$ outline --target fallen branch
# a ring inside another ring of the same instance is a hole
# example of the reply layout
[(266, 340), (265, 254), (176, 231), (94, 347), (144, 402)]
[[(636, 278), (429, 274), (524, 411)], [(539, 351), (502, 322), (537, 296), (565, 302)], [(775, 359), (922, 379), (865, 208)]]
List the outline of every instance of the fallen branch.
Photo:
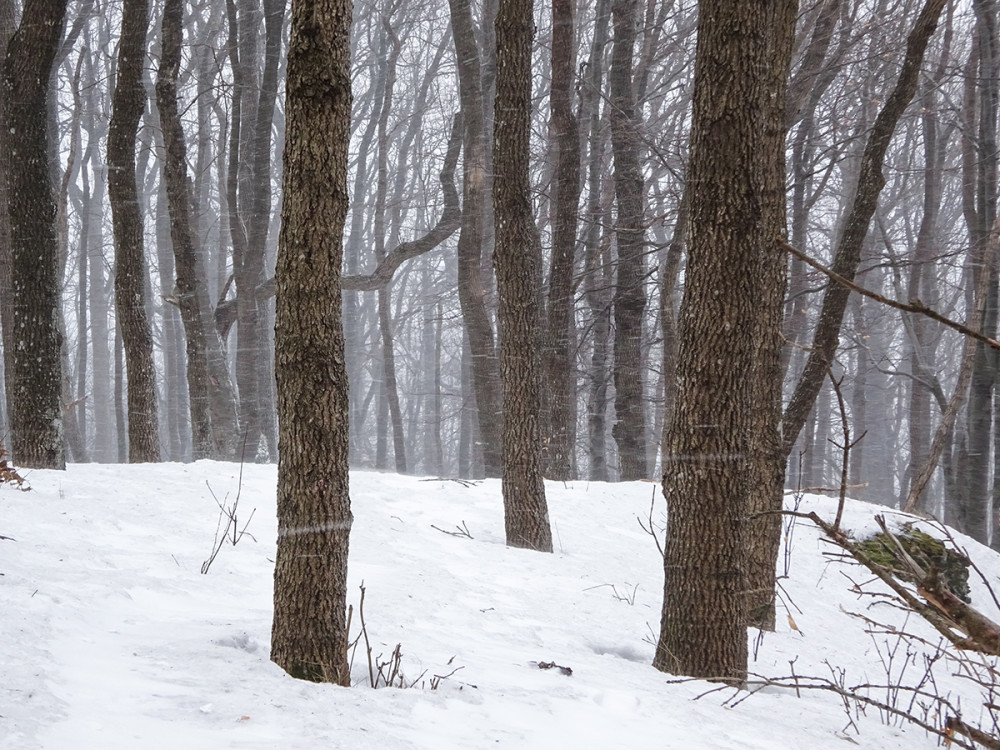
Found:
[[(817, 525), (831, 541), (874, 574), (888, 586), (915, 612), (921, 616), (957, 648), (971, 650), (1000, 657), (1000, 626), (964, 602), (952, 593), (933, 569), (918, 577), (917, 593), (927, 601), (921, 601), (911, 590), (897, 580), (889, 570), (874, 561), (858, 548), (858, 544), (832, 525), (822, 520), (814, 511), (806, 515)], [(913, 562), (914, 573), (923, 570)]]

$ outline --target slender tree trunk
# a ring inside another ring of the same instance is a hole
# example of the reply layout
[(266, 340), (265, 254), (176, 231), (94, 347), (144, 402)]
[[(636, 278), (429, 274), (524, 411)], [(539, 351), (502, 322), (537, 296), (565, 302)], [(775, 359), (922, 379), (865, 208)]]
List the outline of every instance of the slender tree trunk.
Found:
[[(400, 408), (392, 330), (391, 301), (391, 281), (378, 289), (378, 317), (381, 342), (381, 356), (382, 376), (380, 402), (380, 415), (384, 412), (390, 421), (393, 440), (393, 450), (396, 473), (407, 473), (407, 464), (401, 412)], [(397, 76), (396, 67), (401, 45), (398, 37), (391, 26), (391, 18), (383, 20), (383, 25), (389, 38), (389, 50), (383, 99), (378, 119), (377, 134), (378, 138), (377, 181), (374, 223), (375, 254), (377, 263), (381, 263), (386, 258), (386, 208), (388, 184), (388, 120)], [(380, 445), (384, 445), (387, 430), (380, 430)]]
[[(989, 336), (995, 336), (1000, 305), (997, 265), (985, 261), (989, 229), (996, 215), (998, 163), (996, 125), (1000, 84), (997, 79), (1000, 68), (1000, 52), (997, 48), (996, 3), (991, 0), (978, 0), (973, 5), (976, 17), (974, 56), (978, 74), (971, 85), (979, 86), (972, 94), (973, 107), (966, 107), (965, 155), (963, 167), (971, 194), (964, 195), (963, 207), (969, 231), (974, 284), (978, 287), (980, 274), (988, 275), (981, 331)], [(990, 531), (989, 504), (986, 500), (990, 495), (991, 445), (994, 427), (993, 401), (997, 370), (997, 355), (988, 347), (978, 343), (973, 365), (966, 422), (967, 438), (958, 515), (961, 530), (983, 543), (987, 543)]]
[(548, 327), (545, 351), (545, 376), (548, 394), (548, 419), (545, 457), (546, 473), (553, 480), (570, 480), (574, 472), (575, 414), (574, 375), (572, 354), (574, 298), (573, 279), (575, 260), (577, 220), (580, 191), (580, 147), (578, 123), (572, 107), (573, 78), (575, 71), (574, 6), (572, 0), (552, 0), (553, 25), (551, 61), (552, 69), (550, 96), (550, 136), (556, 161), (552, 185), (552, 246), (548, 285), (546, 322)]
[(180, 308), (186, 339), (188, 384), (190, 395), (194, 457), (233, 458), (236, 450), (238, 428), (233, 390), (221, 345), (209, 308), (208, 293), (199, 271), (200, 265), (192, 234), (191, 205), (188, 183), (185, 142), (177, 105), (177, 83), (181, 59), (182, 28), (184, 4), (179, 0), (167, 0), (163, 10), (161, 58), (156, 85), (157, 102), (165, 148), (164, 178), (167, 192), (171, 237), (176, 265), (176, 301)]
[(501, 471), (500, 452), (501, 419), (502, 415), (499, 390), (499, 374), (492, 327), (486, 306), (487, 292), (483, 277), (484, 250), (487, 244), (486, 229), (488, 216), (487, 147), (485, 105), (481, 56), (477, 43), (469, 0), (449, 0), (454, 40), (456, 47), (461, 105), (465, 135), (463, 147), (463, 202), (462, 227), (458, 242), (458, 282), (460, 302), (469, 340), (476, 405), (476, 417), (481, 438), (484, 466), (487, 476), (499, 476)]
[(611, 286), (610, 233), (602, 229), (610, 224), (609, 217), (610, 212), (603, 195), (603, 163), (606, 146), (606, 133), (602, 125), (600, 94), (602, 90), (605, 48), (609, 40), (610, 0), (598, 0), (595, 22), (594, 39), (589, 62), (589, 84), (586, 90), (588, 106), (587, 215), (588, 226), (584, 236), (584, 295), (592, 317), (592, 350), (587, 379), (589, 385), (587, 418), (588, 434), (589, 480), (594, 481), (609, 481), (606, 443), (607, 392), (609, 377)]
[[(7, 394), (13, 390), (13, 293), (11, 279), (12, 254), (9, 216), (7, 208), (8, 195), (6, 158), (3, 154), (3, 146), (2, 107), (0, 107), (0, 330), (3, 336), (3, 378), (0, 383), (4, 391), (0, 395), (0, 406), (2, 410), (0, 417), (0, 428), (4, 443), (7, 447), (11, 447)], [(16, 0), (0, 0), (0, 60), (5, 58), (8, 43), (17, 26), (16, 12), (17, 6)]]
[(617, 200), (616, 230), (618, 257), (614, 302), (614, 370), (616, 423), (611, 431), (618, 446), (621, 481), (647, 479), (645, 422), (643, 396), (642, 325), (646, 302), (644, 283), (645, 267), (644, 251), (643, 178), (639, 163), (639, 143), (635, 125), (635, 105), (633, 91), (633, 49), (635, 44), (636, 0), (612, 0), (612, 13), (614, 35), (611, 68), (609, 73), (611, 136), (615, 167), (614, 183)]
[(539, 355), (540, 332), (537, 299), (538, 258), (529, 182), (531, 93), (531, 57), (533, 30), (532, 0), (501, 0), (496, 23), (497, 45), (497, 67), (494, 134), (495, 179), (494, 194), (496, 247), (494, 257), (498, 284), (501, 372), (504, 403), (502, 473), (507, 545), (552, 552), (552, 539), (542, 475), (539, 415), (541, 403), (541, 365)]
[(782, 348), (783, 309), (787, 285), (786, 228), (785, 100), (799, 0), (773, 0), (765, 5), (768, 30), (764, 85), (767, 95), (761, 117), (764, 181), (762, 189), (763, 245), (759, 253), (759, 285), (753, 335), (754, 357), (751, 371), (750, 418), (748, 439), (748, 483), (746, 584), (748, 624), (768, 631), (775, 628), (776, 563), (780, 547), (786, 455), (782, 448), (780, 423), (783, 393)]
[(160, 461), (160, 452), (156, 384), (151, 328), (146, 314), (145, 286), (147, 279), (144, 257), (143, 224), (136, 181), (135, 152), (138, 125), (146, 105), (146, 97), (141, 78), (145, 55), (148, 20), (148, 0), (124, 0), (117, 75), (108, 140), (108, 189), (112, 213), (115, 245), (115, 304), (122, 337), (128, 376), (128, 457), (132, 463)]
[(277, 272), (276, 368), (281, 449), (278, 470), (278, 546), (275, 567), (275, 601), (271, 659), (296, 678), (350, 685), (347, 654), (346, 591), (349, 536), (352, 519), (348, 487), (348, 383), (344, 360), (340, 280), (343, 233), (348, 203), (347, 180), (351, 109), (350, 40), (351, 5), (347, 0), (293, 0), (291, 37), (288, 58), (282, 221)]

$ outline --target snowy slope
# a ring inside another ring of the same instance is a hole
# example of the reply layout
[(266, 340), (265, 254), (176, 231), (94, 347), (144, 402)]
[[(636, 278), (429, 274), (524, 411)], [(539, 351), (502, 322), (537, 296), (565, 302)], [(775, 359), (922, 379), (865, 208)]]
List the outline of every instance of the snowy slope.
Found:
[[(684, 748), (840, 748), (852, 743), (875, 748), (932, 748), (938, 740), (910, 725), (886, 726), (875, 709), (849, 717), (836, 694), (767, 688), (741, 702), (730, 688), (692, 700), (714, 687), (700, 682), (676, 683), (650, 667), (662, 595), (662, 563), (653, 540), (639, 526), (656, 498), (655, 520), (661, 521), (664, 509), (656, 484), (547, 484), (556, 553), (547, 555), (505, 547), (499, 481), (471, 485), (359, 471), (352, 475), (353, 527), (349, 601), (357, 608), (361, 581), (366, 585), (365, 618), (375, 657), (402, 643), (402, 667), (413, 689), (369, 689), (367, 658), (359, 648), (352, 669), (357, 685), (350, 689), (296, 682), (268, 661), (275, 530), (275, 467), (247, 465), (243, 470), (232, 464), (202, 462), (140, 466), (73, 465), (65, 472), (31, 472), (31, 492), (0, 488), (0, 534), (15, 538), (0, 545), (0, 748), (66, 750), (245, 748)], [(866, 634), (864, 623), (842, 611), (862, 612), (881, 622), (901, 623), (904, 615), (851, 593), (851, 579), (871, 577), (822, 556), (829, 549), (807, 522), (794, 527), (783, 588), (797, 632), (781, 609), (778, 632), (764, 636), (750, 671), (768, 676), (831, 675), (831, 666), (846, 669), (846, 683), (886, 682), (886, 650), (896, 642), (891, 636)], [(199, 569), (210, 554), (219, 514), (214, 498), (231, 504), (239, 490), (239, 518), (251, 518), (246, 538), (221, 550), (206, 576)], [(967, 680), (947, 680), (945, 668), (939, 689), (963, 700), (969, 721), (979, 718), (976, 692)], [(848, 529), (871, 525), (874, 507), (852, 502), (844, 520)], [(906, 661), (898, 653), (889, 665), (905, 679), (918, 679), (919, 654)], [(963, 539), (992, 581), (1000, 567), (991, 553)], [(801, 507), (832, 518), (835, 502), (808, 496)], [(981, 587), (975, 587), (974, 603), (996, 618)], [(937, 634), (912, 619), (908, 627), (937, 643)], [(572, 675), (537, 668), (540, 661), (571, 667)], [(440, 532), (466, 524), (472, 539)]]

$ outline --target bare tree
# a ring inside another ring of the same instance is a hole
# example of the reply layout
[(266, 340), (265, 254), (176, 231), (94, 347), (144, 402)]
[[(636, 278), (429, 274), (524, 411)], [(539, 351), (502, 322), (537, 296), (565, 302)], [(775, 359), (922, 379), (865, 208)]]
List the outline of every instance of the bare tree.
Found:
[[(691, 233), (678, 348), (676, 401), (667, 438), (663, 485), (668, 507), (663, 616), (654, 666), (668, 672), (740, 682), (745, 679), (747, 659), (745, 573), (750, 456), (760, 432), (750, 401), (758, 394), (751, 379), (759, 356), (752, 338), (777, 334), (766, 329), (781, 322), (759, 311), (760, 288), (772, 280), (776, 240), (771, 191), (775, 182), (774, 99), (783, 87), (789, 59), (780, 53), (795, 12), (764, 13), (752, 2), (704, 2), (700, 5), (688, 181), (691, 213)], [(779, 416), (775, 407), (769, 417), (776, 423)]]
[(2, 98), (3, 118), (2, 157), (7, 176), (11, 245), (11, 278), (12, 318), (19, 322), (12, 332), (5, 329), (7, 347), (11, 352), (7, 396), (12, 435), (12, 456), (22, 467), (65, 468), (62, 427), (60, 344), (59, 269), (57, 260), (56, 209), (51, 180), (47, 130), (47, 103), (50, 75), (59, 46), (66, 7), (66, 0), (26, 0), (21, 23), (9, 41), (4, 65)]
[(231, 459), (235, 454), (238, 430), (234, 395), (221, 344), (212, 319), (205, 280), (198, 272), (198, 255), (192, 231), (191, 204), (187, 173), (186, 146), (177, 103), (177, 85), (180, 66), (184, 4), (179, 0), (167, 0), (163, 10), (160, 66), (156, 83), (156, 94), (165, 151), (164, 174), (170, 222), (170, 232), (176, 265), (177, 284), (174, 302), (179, 306), (186, 336), (187, 370), (195, 458), (211, 457)]
[(146, 312), (146, 270), (144, 260), (143, 223), (136, 182), (135, 148), (138, 125), (145, 107), (146, 97), (141, 78), (145, 56), (148, 15), (148, 0), (126, 0), (124, 4), (117, 74), (108, 141), (108, 189), (114, 223), (115, 249), (115, 300), (117, 316), (120, 322), (128, 376), (129, 460), (134, 463), (160, 460), (160, 453), (152, 335)]
[(645, 276), (643, 193), (643, 179), (639, 161), (639, 139), (635, 124), (635, 106), (633, 88), (633, 49), (635, 45), (636, 0), (612, 0), (612, 13), (614, 35), (611, 68), (609, 74), (611, 132), (615, 163), (615, 190), (617, 201), (616, 233), (618, 256), (614, 303), (614, 373), (616, 422), (611, 432), (617, 442), (621, 469), (620, 478), (624, 481), (648, 478), (643, 391), (642, 327), (646, 303)]
[(348, 488), (348, 388), (341, 317), (340, 267), (348, 200), (347, 174), (351, 108), (350, 46), (351, 4), (346, 0), (293, 0), (291, 37), (288, 57), (282, 217), (277, 274), (276, 366), (280, 450), (278, 472), (278, 546), (275, 567), (275, 600), (271, 659), (296, 678), (350, 685), (347, 657), (346, 590), (349, 535), (352, 520)]
[(496, 21), (497, 65), (494, 135), (495, 178), (493, 186), (494, 194), (496, 244), (494, 259), (498, 281), (501, 377), (503, 390), (502, 476), (507, 544), (551, 553), (552, 540), (542, 475), (539, 415), (541, 403), (541, 367), (538, 345), (541, 337), (537, 301), (537, 281), (540, 261), (531, 201), (529, 177), (529, 154), (531, 95), (532, 0), (501, 0)]

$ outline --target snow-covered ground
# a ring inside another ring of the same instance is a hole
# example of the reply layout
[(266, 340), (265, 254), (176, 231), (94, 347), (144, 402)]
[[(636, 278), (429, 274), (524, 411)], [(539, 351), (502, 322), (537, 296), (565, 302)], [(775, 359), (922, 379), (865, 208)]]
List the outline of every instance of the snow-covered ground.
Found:
[[(548, 555), (505, 547), (500, 481), (475, 484), (365, 472), (352, 473), (353, 528), (351, 541), (349, 602), (355, 606), (352, 633), (358, 632), (359, 585), (366, 585), (365, 619), (375, 658), (401, 644), (407, 689), (370, 689), (364, 647), (355, 653), (352, 689), (304, 683), (290, 678), (268, 660), (275, 531), (275, 467), (257, 466), (232, 464), (201, 462), (138, 466), (73, 465), (65, 472), (31, 471), (29, 493), (0, 487), (0, 534), (14, 540), (0, 540), (0, 747), (11, 750), (127, 750), (225, 748), (432, 748), (436, 750), (483, 748), (782, 748), (932, 748), (939, 741), (912, 725), (887, 725), (874, 707), (859, 716), (832, 693), (768, 688), (748, 696), (717, 687), (699, 682), (676, 683), (650, 666), (662, 598), (662, 562), (652, 538), (639, 527), (655, 497), (654, 521), (664, 516), (657, 484), (547, 484), (556, 553)], [(895, 636), (866, 634), (864, 622), (845, 613), (859, 611), (880, 622), (901, 624), (904, 614), (851, 592), (852, 581), (871, 576), (823, 556), (830, 548), (807, 521), (798, 521), (779, 563), (784, 594), (777, 632), (753, 640), (751, 672), (777, 678), (794, 674), (830, 677), (843, 668), (846, 685), (887, 682), (886, 666), (915, 682), (924, 670), (920, 653), (904, 659), (905, 644), (889, 659)], [(220, 513), (214, 498), (231, 505), (239, 491), (239, 524), (250, 518), (247, 537), (222, 549), (206, 575), (199, 571), (211, 551)], [(936, 688), (962, 703), (968, 721), (980, 719), (978, 693), (968, 680), (953, 680), (944, 664)], [(845, 517), (846, 528), (872, 527), (873, 506), (851, 502)], [(990, 580), (997, 581), (1000, 565), (991, 553), (963, 538)], [(832, 519), (835, 501), (806, 496), (801, 507)], [(973, 604), (998, 617), (983, 587), (975, 582)], [(907, 627), (938, 643), (938, 635), (912, 617)], [(460, 525), (466, 526), (472, 538), (444, 534)], [(539, 669), (548, 661), (573, 670)]]

